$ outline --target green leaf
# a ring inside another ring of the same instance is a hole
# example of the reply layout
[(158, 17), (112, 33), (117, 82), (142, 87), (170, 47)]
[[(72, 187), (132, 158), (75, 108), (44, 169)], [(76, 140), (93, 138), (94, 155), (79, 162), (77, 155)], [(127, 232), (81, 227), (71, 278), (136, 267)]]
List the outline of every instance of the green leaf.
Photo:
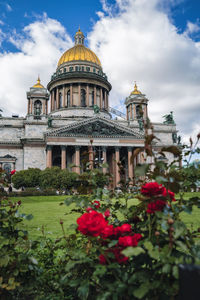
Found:
[(178, 267), (177, 266), (173, 266), (172, 272), (174, 277), (177, 279), (179, 278), (179, 274)]
[(181, 248), (181, 250), (185, 253), (189, 252), (188, 251), (188, 249), (186, 245), (181, 241), (176, 241), (176, 245)]
[(118, 240), (114, 240), (112, 241), (108, 244), (108, 248), (110, 248), (114, 246), (118, 243)]
[(162, 272), (165, 273), (169, 273), (171, 270), (171, 265), (169, 264), (165, 264), (162, 269)]
[(141, 299), (147, 294), (150, 288), (149, 289), (150, 285), (149, 287), (149, 282), (141, 284), (139, 288), (133, 291), (133, 294), (136, 298)]
[(179, 221), (176, 221), (174, 224), (174, 230), (175, 228), (174, 237), (176, 239), (182, 235), (187, 232), (187, 230), (186, 226), (183, 222)]
[(80, 298), (84, 300), (88, 298), (89, 292), (89, 283), (88, 281), (84, 281), (82, 285), (78, 288), (78, 294)]
[(123, 254), (128, 257), (134, 256), (138, 256), (140, 254), (145, 252), (144, 249), (143, 249), (140, 247), (127, 247), (126, 249), (122, 251)]

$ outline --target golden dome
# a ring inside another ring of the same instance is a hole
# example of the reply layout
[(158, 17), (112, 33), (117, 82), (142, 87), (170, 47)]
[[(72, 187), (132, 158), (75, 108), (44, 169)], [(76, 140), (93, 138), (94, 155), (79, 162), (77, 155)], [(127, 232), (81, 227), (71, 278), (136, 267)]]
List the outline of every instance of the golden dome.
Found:
[(44, 88), (44, 86), (40, 83), (40, 79), (38, 75), (37, 83), (32, 87), (35, 88)]
[(78, 34), (84, 36), (81, 30), (80, 31), (80, 26), (78, 30), (76, 33), (77, 36)]
[(93, 51), (87, 48), (83, 45), (77, 44), (79, 45), (76, 45), (72, 48), (66, 51), (61, 57), (58, 63), (58, 67), (59, 66), (64, 63), (72, 61), (88, 61), (96, 64), (100, 66), (101, 66), (101, 63), (99, 59)]
[(64, 63), (70, 62), (73, 61), (86, 61), (94, 63), (101, 67), (101, 63), (99, 59), (93, 51), (88, 48), (84, 46), (84, 36), (80, 29), (75, 33), (75, 46), (71, 48), (64, 53), (59, 60), (58, 65), (58, 67)]
[(136, 95), (143, 94), (138, 90), (137, 85), (135, 82), (134, 89), (131, 93), (131, 95)]

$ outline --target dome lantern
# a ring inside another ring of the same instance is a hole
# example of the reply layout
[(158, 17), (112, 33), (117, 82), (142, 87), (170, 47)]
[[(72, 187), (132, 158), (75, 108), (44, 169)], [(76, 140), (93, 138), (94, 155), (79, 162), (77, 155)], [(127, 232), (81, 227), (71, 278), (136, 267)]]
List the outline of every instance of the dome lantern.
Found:
[(84, 38), (85, 38), (83, 33), (81, 31), (79, 26), (79, 30), (76, 32), (75, 37), (75, 45), (84, 45)]

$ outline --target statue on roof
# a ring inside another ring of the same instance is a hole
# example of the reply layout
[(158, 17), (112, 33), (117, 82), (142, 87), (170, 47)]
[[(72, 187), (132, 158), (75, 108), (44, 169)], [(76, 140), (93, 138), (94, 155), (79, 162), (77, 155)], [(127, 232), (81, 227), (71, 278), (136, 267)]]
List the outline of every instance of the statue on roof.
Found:
[(94, 105), (93, 107), (95, 115), (96, 113), (97, 115), (100, 111), (100, 109), (98, 105)]
[(163, 124), (175, 124), (175, 122), (173, 116), (173, 111), (171, 111), (170, 114), (167, 114), (162, 117), (166, 119), (164, 121)]
[(48, 127), (51, 128), (52, 126), (52, 119), (49, 115), (48, 120)]

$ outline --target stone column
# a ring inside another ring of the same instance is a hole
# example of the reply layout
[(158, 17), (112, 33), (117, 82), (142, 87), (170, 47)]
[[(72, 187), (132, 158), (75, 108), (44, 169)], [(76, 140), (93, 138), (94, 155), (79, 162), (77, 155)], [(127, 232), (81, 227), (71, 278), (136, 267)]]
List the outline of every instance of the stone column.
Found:
[(54, 90), (52, 90), (51, 95), (51, 111), (55, 110), (54, 109), (54, 100), (55, 102), (54, 98), (54, 94), (55, 96)]
[(119, 147), (115, 147), (115, 187), (119, 186), (120, 176), (118, 163), (120, 162), (120, 149)]
[[(102, 147), (102, 152), (103, 156), (102, 154), (103, 158), (102, 156), (103, 160), (103, 164), (107, 163), (107, 148), (106, 147)], [(103, 170), (104, 175), (107, 171), (107, 168), (104, 167)]]
[(131, 163), (131, 159), (132, 155), (133, 151), (132, 153), (132, 148), (130, 147), (128, 147), (128, 176), (131, 180), (131, 184), (132, 183), (133, 177), (133, 163)]
[(86, 90), (86, 107), (89, 107), (89, 86), (87, 83)]
[(47, 158), (46, 162), (46, 166), (47, 168), (51, 168), (52, 166), (52, 146), (51, 145), (47, 145), (46, 160)]
[(48, 114), (48, 100), (46, 100), (46, 114)]
[(33, 114), (33, 100), (31, 98), (30, 103), (30, 114)]
[(89, 169), (93, 169), (94, 159), (94, 154), (92, 144), (90, 144), (89, 147)]
[(109, 105), (108, 104), (108, 96), (109, 94), (106, 90), (106, 108), (107, 110)]
[(100, 92), (100, 109), (102, 109), (103, 96), (102, 89), (101, 87)]
[(130, 120), (133, 120), (133, 108), (131, 103), (130, 106)]
[(43, 101), (42, 107), (43, 109), (43, 114), (45, 114), (45, 105), (46, 103), (45, 102), (47, 101)]
[(78, 174), (80, 174), (80, 146), (75, 146), (75, 163), (76, 167), (75, 168), (75, 172)]
[(66, 169), (66, 146), (61, 146), (61, 169)]
[(30, 113), (30, 99), (28, 99), (28, 110), (27, 111), (29, 115)]
[(81, 106), (81, 86), (79, 83), (78, 88), (78, 97), (79, 105), (77, 106)]
[(56, 91), (56, 108), (54, 109), (58, 109), (59, 107), (59, 90), (57, 86)]
[(136, 120), (136, 108), (134, 103), (133, 106), (133, 119)]
[(129, 119), (128, 107), (128, 105), (126, 108), (126, 115), (128, 121)]
[(65, 106), (65, 86), (63, 86), (63, 97), (62, 101), (63, 99), (62, 103), (63, 109)]
[(73, 87), (71, 83), (70, 86), (70, 106), (73, 106)]
[(96, 86), (94, 86), (94, 105), (98, 104), (97, 103), (96, 98)]

